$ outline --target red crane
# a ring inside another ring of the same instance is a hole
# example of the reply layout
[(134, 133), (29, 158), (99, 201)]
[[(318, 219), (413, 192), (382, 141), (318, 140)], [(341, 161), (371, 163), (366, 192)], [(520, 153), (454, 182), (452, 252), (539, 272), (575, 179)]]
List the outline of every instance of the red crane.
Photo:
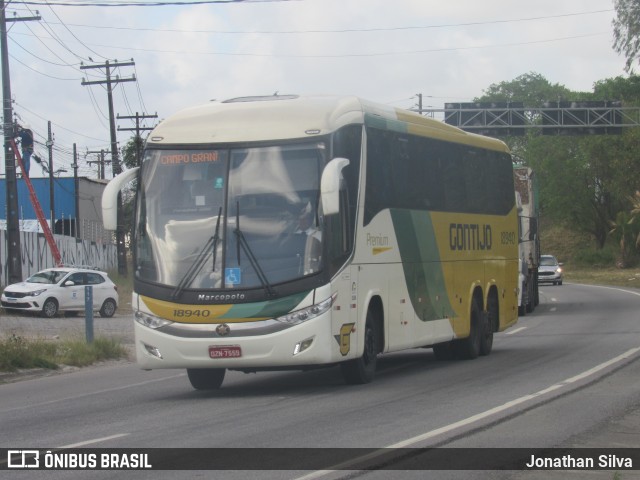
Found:
[(18, 163), (23, 174), (22, 176), (28, 188), (31, 202), (47, 242), (49, 246), (56, 266), (62, 266), (62, 258), (54, 238), (50, 227), (45, 217), (38, 199), (36, 195), (30, 179), (26, 174), (22, 160), (22, 159), (14, 139), (11, 139), (11, 144), (17, 159)]

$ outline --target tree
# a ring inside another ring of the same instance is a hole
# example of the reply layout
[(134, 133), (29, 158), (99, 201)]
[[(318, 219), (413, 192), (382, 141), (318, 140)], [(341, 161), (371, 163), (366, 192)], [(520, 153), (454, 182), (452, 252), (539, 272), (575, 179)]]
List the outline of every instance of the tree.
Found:
[[(603, 248), (618, 214), (628, 208), (628, 197), (640, 186), (640, 132), (636, 129), (628, 129), (621, 135), (575, 136), (559, 136), (541, 135), (539, 130), (529, 129), (523, 137), (508, 137), (504, 139), (517, 157), (537, 172), (539, 182), (541, 214), (548, 220), (564, 223), (573, 229), (588, 234), (594, 238), (598, 248)], [(640, 104), (640, 77), (607, 79), (596, 83), (593, 92), (574, 92), (559, 84), (552, 84), (539, 74), (528, 73), (508, 82), (491, 85), (477, 101), (521, 101), (527, 107), (542, 106), (545, 102), (563, 100), (623, 100), (626, 105)]]
[[(133, 223), (135, 204), (135, 195), (137, 179), (131, 185), (124, 189), (122, 193), (123, 203), (123, 211), (125, 230), (125, 235), (127, 239), (126, 243), (130, 246), (133, 230)], [(133, 136), (122, 149), (122, 157), (124, 165), (129, 169), (140, 166), (140, 154), (143, 148), (143, 140), (139, 137)]]
[(551, 84), (545, 77), (538, 73), (534, 72), (530, 72), (519, 76), (511, 81), (504, 81), (497, 84), (492, 84), (484, 91), (484, 95), (473, 101), (480, 102), (522, 102), (528, 107), (542, 107), (545, 101), (557, 101), (561, 99), (567, 100), (576, 94), (560, 84)]
[(630, 214), (630, 218), (629, 222), (634, 228), (637, 235), (635, 241), (635, 245), (637, 249), (640, 249), (640, 191), (636, 191), (633, 197), (629, 198), (632, 204), (632, 208)]
[(620, 250), (620, 256), (617, 265), (621, 268), (627, 268), (631, 252), (631, 247), (635, 238), (635, 234), (634, 227), (629, 214), (623, 211), (622, 211), (617, 214), (615, 221), (611, 221), (611, 229), (610, 234), (614, 240), (618, 243)]
[(144, 142), (141, 137), (135, 136), (130, 138), (126, 145), (122, 148), (122, 152), (123, 162), (127, 168), (132, 168), (140, 166), (141, 160), (139, 157), (140, 156), (144, 146)]
[[(522, 102), (525, 107), (541, 107), (548, 101), (572, 100), (577, 95), (562, 85), (550, 83), (544, 76), (535, 72), (530, 72), (519, 76), (512, 80), (490, 85), (481, 97), (474, 99), (475, 102)], [(528, 131), (525, 137), (508, 137), (504, 139), (516, 157), (520, 158), (524, 157), (527, 145), (532, 138), (539, 135), (539, 132)]]
[(615, 51), (625, 56), (626, 60), (625, 70), (628, 72), (633, 72), (633, 64), (635, 60), (640, 61), (640, 0), (614, 0), (614, 5), (616, 12), (616, 17), (613, 21), (614, 33), (614, 42), (613, 47)]

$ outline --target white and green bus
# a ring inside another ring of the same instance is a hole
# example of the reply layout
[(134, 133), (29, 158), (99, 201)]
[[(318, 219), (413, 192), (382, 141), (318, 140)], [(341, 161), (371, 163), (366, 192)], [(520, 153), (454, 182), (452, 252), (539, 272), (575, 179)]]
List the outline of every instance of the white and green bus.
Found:
[(339, 365), (347, 383), (368, 383), (374, 378), (378, 354), (421, 347), (432, 347), (437, 358), (473, 358), (491, 353), (494, 334), (517, 322), (518, 296), (518, 222), (511, 157), (504, 142), (468, 133), (414, 113), (350, 97), (302, 96), (242, 97), (187, 109), (162, 121), (148, 136), (141, 167), (121, 174), (109, 183), (102, 198), (105, 228), (115, 229), (117, 192), (132, 179), (138, 179), (133, 247), (135, 338), (138, 364), (144, 369), (185, 368), (194, 389), (219, 389), (227, 369), (248, 372)]

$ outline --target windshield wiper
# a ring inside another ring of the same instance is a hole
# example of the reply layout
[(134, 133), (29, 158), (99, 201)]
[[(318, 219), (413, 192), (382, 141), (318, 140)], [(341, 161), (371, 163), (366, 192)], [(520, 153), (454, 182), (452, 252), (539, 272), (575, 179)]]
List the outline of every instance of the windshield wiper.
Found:
[(236, 228), (234, 232), (237, 240), (237, 262), (240, 266), (241, 258), (240, 249), (242, 249), (249, 260), (252, 267), (256, 273), (261, 283), (267, 294), (272, 297), (276, 295), (264, 272), (258, 262), (241, 230), (239, 221), (240, 215), (239, 211), (240, 209), (238, 201), (236, 211)]
[(216, 224), (214, 235), (207, 240), (207, 242), (198, 254), (196, 258), (178, 284), (172, 293), (172, 300), (178, 299), (182, 292), (191, 284), (206, 262), (210, 255), (213, 255), (213, 265), (212, 272), (215, 272), (215, 267), (217, 252), (217, 245), (219, 241), (219, 231), (222, 211), (222, 207), (220, 207)]
[(217, 217), (217, 219), (215, 232), (213, 238), (213, 259), (212, 272), (215, 272), (215, 268), (217, 253), (217, 246), (219, 239), (219, 231), (221, 219), (222, 209), (222, 205), (219, 209), (218, 219)]

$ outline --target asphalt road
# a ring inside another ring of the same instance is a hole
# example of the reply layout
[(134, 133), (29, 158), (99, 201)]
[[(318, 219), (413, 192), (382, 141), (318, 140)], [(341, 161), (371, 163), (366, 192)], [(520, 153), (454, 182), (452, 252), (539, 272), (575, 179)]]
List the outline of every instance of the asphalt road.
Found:
[[(228, 373), (221, 391), (211, 393), (192, 391), (184, 371), (143, 371), (127, 362), (0, 385), (0, 448), (58, 448), (74, 446), (105, 448), (247, 448), (379, 448), (383, 447), (534, 448), (589, 445), (598, 448), (614, 446), (600, 433), (606, 426), (640, 408), (640, 291), (566, 284), (559, 287), (543, 287), (540, 306), (511, 329), (496, 336), (492, 355), (471, 361), (437, 362), (429, 348), (382, 356), (375, 382), (360, 386), (345, 386), (337, 368), (307, 372)], [(479, 478), (524, 479), (550, 478), (550, 472), (497, 471), (493, 472), (451, 471), (331, 472), (270, 470), (260, 471), (110, 472), (30, 472), (29, 478), (331, 478)], [(84, 319), (15, 319), (1, 317), (0, 333), (56, 335), (68, 331), (81, 332)], [(95, 329), (126, 339), (130, 334), (130, 318), (98, 319)], [(566, 473), (554, 478), (614, 478), (613, 471)], [(627, 446), (640, 446), (640, 421), (629, 426)], [(622, 472), (620, 479), (638, 478), (637, 472)], [(10, 479), (25, 472), (4, 472)], [(37, 326), (34, 333), (27, 323)]]

